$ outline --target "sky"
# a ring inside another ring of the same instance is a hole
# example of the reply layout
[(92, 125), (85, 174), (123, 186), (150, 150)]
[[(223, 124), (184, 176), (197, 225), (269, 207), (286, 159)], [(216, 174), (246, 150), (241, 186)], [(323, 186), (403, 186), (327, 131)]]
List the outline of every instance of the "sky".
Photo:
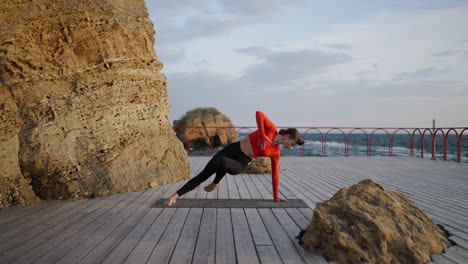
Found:
[(255, 126), (255, 110), (261, 110), (278, 126), (321, 127), (432, 127), (432, 120), (436, 119), (436, 127), (468, 127), (468, 1), (444, 0), (359, 0), (353, 1), (333, 0), (145, 0), (155, 29), (155, 48), (158, 58), (164, 65), (162, 72), (166, 77), (171, 110), (169, 118), (171, 123), (188, 111), (200, 107), (214, 107), (230, 118), (234, 126)]

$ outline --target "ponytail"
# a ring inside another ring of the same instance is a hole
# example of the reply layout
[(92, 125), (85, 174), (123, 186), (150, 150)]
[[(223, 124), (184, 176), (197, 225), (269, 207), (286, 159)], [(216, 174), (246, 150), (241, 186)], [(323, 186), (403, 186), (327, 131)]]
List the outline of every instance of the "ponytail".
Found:
[(295, 144), (299, 145), (303, 145), (304, 144), (304, 140), (302, 139), (300, 134), (298, 130), (295, 128), (290, 128), (286, 129), (280, 129), (278, 133), (279, 134), (284, 136), (285, 135), (289, 135), (289, 138), (295, 141)]

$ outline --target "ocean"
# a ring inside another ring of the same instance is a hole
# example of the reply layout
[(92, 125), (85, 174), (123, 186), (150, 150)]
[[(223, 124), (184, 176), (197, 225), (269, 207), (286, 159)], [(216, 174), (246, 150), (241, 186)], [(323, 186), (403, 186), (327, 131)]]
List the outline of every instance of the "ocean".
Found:
[[(345, 144), (343, 134), (331, 133), (327, 137), (326, 148), (325, 152), (326, 156), (345, 156)], [(389, 156), (389, 137), (387, 134), (375, 133), (371, 139), (371, 156)], [(365, 135), (356, 133), (349, 136), (349, 156), (367, 156), (367, 140)], [(322, 142), (319, 133), (309, 133), (305, 135), (304, 156), (322, 156)], [(407, 134), (395, 134), (393, 141), (393, 156), (410, 156), (410, 136)], [(457, 140), (455, 134), (449, 134), (447, 141), (447, 160), (456, 161), (457, 157)], [(463, 163), (468, 163), (468, 133), (462, 137), (461, 152), (461, 158)], [(443, 137), (439, 133), (436, 137), (436, 159), (443, 160)], [(424, 158), (430, 159), (432, 157), (431, 150), (431, 135), (426, 135), (424, 139)], [(290, 150), (281, 150), (281, 156), (300, 156), (300, 147), (297, 146)], [(421, 157), (421, 142), (419, 136), (415, 136), (414, 149), (414, 157)], [(248, 133), (239, 133), (239, 139), (245, 137)]]

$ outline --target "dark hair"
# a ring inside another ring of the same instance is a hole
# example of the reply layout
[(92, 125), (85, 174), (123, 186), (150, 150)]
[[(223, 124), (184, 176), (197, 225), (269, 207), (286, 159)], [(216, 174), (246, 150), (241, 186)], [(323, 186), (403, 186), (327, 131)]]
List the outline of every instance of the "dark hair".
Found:
[(298, 130), (295, 128), (290, 128), (286, 129), (280, 129), (278, 133), (281, 135), (289, 135), (289, 138), (295, 141), (295, 144), (299, 145), (303, 145), (304, 144), (304, 140), (302, 139), (300, 134)]

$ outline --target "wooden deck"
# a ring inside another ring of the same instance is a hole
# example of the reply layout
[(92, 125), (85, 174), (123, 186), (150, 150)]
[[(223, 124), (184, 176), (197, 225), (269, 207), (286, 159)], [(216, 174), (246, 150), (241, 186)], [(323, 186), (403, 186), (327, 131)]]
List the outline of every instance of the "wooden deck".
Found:
[[(329, 198), (340, 188), (354, 184), (364, 179), (370, 178), (390, 189), (402, 192), (414, 201), (438, 223), (442, 224), (451, 234), (450, 239), (458, 245), (450, 247), (444, 254), (433, 257), (433, 263), (468, 263), (468, 165), (451, 162), (423, 160), (418, 158), (345, 158), (283, 157), (280, 164), (282, 168), (280, 189), (282, 197), (303, 199), (311, 208), (290, 208), (259, 209), (253, 208), (150, 208), (157, 199), (169, 197), (183, 182), (138, 192), (80, 201), (50, 201), (23, 208), (0, 211), (0, 263), (67, 263), (292, 263), (328, 263), (322, 256), (313, 255), (303, 250), (294, 237), (310, 223), (315, 203)], [(219, 189), (211, 193), (203, 192), (203, 186), (187, 194), (182, 198), (221, 199), (271, 199), (271, 177), (263, 175), (227, 175), (222, 181)], [(206, 164), (207, 158), (191, 157), (192, 170), (195, 174)]]

